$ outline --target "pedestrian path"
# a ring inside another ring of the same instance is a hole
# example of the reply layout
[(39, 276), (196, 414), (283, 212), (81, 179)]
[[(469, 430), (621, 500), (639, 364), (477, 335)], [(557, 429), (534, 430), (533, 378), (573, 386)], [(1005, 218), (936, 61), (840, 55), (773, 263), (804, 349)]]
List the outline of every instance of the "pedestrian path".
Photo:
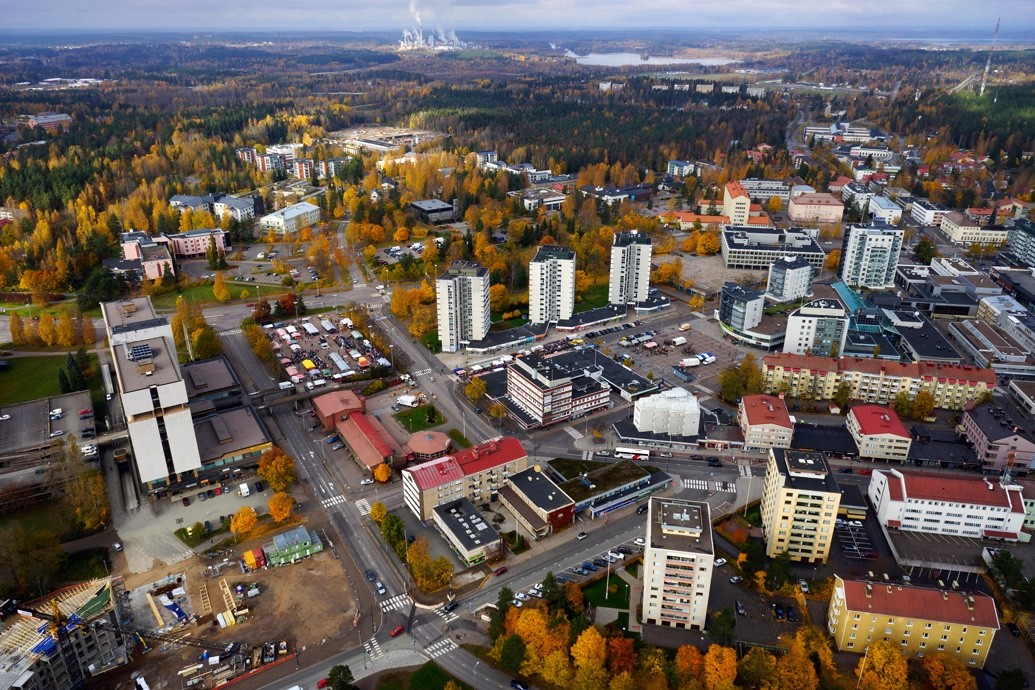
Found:
[(385, 653), (381, 650), (377, 638), (372, 638), (363, 644), (367, 654), (372, 660), (380, 657)]
[(736, 486), (734, 482), (718, 481), (702, 479), (694, 479), (684, 478), (682, 481), (684, 489), (694, 489), (711, 492), (722, 492), (736, 494)]
[(369, 502), (366, 498), (356, 500), (355, 505), (361, 516), (364, 516), (369, 514), (371, 510), (371, 506)]
[(711, 490), (710, 484), (708, 480), (700, 479), (693, 479), (683, 478), (683, 487), (687, 489)]
[(336, 495), (321, 501), (322, 505), (326, 508), (341, 504), (347, 501), (346, 497), (342, 495)]
[(740, 476), (747, 478), (753, 476), (752, 471), (752, 466), (749, 464), (739, 464), (738, 467)]
[(583, 434), (573, 427), (569, 426), (564, 428), (564, 432), (571, 436), (573, 439), (578, 440), (582, 438)]
[(440, 607), (435, 609), (434, 608), (434, 613), (440, 617), (446, 622), (451, 622), (457, 619), (458, 615), (456, 611), (451, 612), (447, 613)]
[(405, 594), (399, 594), (380, 602), (381, 610), (386, 613), (393, 610), (404, 608), (412, 604), (411, 598)]
[(432, 368), (428, 368), (410, 373), (414, 378), (418, 378), (429, 374), (432, 372)]
[(457, 648), (456, 643), (450, 638), (445, 638), (436, 642), (425, 648), (425, 652), (432, 660), (444, 654), (451, 652)]
[(239, 335), (243, 332), (241, 328), (234, 328), (225, 330), (219, 332), (219, 335), (228, 336), (235, 335)]

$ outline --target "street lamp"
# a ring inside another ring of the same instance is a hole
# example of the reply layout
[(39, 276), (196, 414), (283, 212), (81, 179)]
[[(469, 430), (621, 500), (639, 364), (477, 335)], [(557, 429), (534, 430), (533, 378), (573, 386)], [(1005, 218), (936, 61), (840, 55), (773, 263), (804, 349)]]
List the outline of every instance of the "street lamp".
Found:
[(394, 345), (395, 344), (391, 343), (389, 344), (390, 354), (392, 367), (394, 370)]

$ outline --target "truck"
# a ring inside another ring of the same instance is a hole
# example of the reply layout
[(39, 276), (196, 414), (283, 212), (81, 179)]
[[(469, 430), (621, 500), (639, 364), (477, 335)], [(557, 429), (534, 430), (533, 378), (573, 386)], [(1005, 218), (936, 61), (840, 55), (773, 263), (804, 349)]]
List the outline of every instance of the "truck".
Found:
[(701, 364), (710, 364), (716, 362), (716, 357), (712, 353), (706, 352), (698, 355), (697, 356)]
[(687, 339), (683, 336), (679, 336), (672, 339), (670, 343), (671, 345), (676, 347), (684, 345), (687, 343)]
[(679, 332), (684, 332), (690, 330), (691, 326), (689, 323), (682, 323), (678, 328)]
[(289, 381), (284, 381), (279, 383), (279, 390), (291, 390), (294, 388), (294, 384)]
[(685, 367), (694, 367), (698, 366), (702, 363), (700, 359), (696, 357), (681, 359), (678, 366)]
[(416, 396), (410, 395), (402, 395), (397, 398), (396, 403), (399, 405), (414, 408), (418, 406), (418, 400)]
[(250, 494), (250, 489), (247, 483), (240, 483), (238, 494), (242, 497), (248, 497)]

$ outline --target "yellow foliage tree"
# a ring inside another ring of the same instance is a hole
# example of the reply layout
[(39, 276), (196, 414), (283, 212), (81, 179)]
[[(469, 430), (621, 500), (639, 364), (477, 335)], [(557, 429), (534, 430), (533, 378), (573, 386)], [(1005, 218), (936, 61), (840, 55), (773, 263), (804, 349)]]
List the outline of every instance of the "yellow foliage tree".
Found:
[(293, 459), (285, 451), (275, 446), (262, 454), (259, 461), (258, 472), (259, 477), (266, 481), (274, 492), (284, 491), (298, 479)]
[(703, 665), (703, 679), (706, 690), (733, 690), (737, 669), (737, 658), (734, 649), (712, 644), (704, 656)]
[(242, 506), (233, 516), (231, 520), (231, 530), (237, 538), (253, 529), (258, 523), (258, 517), (255, 510), (250, 506)]
[(939, 652), (922, 657), (920, 664), (927, 678), (927, 687), (940, 690), (976, 690), (976, 680), (962, 660), (955, 656)]
[(387, 483), (390, 481), (392, 474), (391, 466), (386, 463), (382, 463), (375, 466), (372, 472), (374, 480), (380, 483)]
[(509, 304), (509, 292), (506, 286), (502, 284), (495, 284), (490, 286), (489, 290), (490, 308), (493, 312), (503, 312)]
[(606, 641), (594, 626), (590, 626), (580, 634), (570, 651), (576, 668), (580, 670), (587, 668), (605, 668), (607, 653)]
[(422, 338), (437, 328), (437, 313), (435, 309), (432, 305), (419, 305), (413, 310), (408, 330), (415, 338)]
[(80, 319), (80, 342), (84, 345), (93, 345), (96, 341), (96, 331), (91, 317), (87, 315), (83, 315)]
[(465, 386), (465, 395), (471, 400), (475, 402), (479, 401), (486, 394), (487, 388), (486, 382), (480, 377), (477, 377), (470, 380)]
[(38, 337), (44, 345), (49, 346), (55, 344), (57, 334), (54, 319), (49, 313), (43, 313), (39, 318), (37, 328)]
[(58, 344), (63, 347), (71, 347), (79, 343), (79, 338), (75, 322), (70, 312), (67, 308), (62, 310), (57, 323), (56, 330), (56, 340)]
[(859, 680), (859, 687), (868, 690), (895, 690), (908, 687), (908, 666), (907, 661), (896, 646), (882, 640), (877, 640), (870, 643), (867, 654), (860, 660), (855, 672)]
[(688, 301), (688, 305), (692, 311), (696, 311), (700, 309), (704, 306), (705, 301), (702, 295), (694, 293)]
[(541, 675), (544, 681), (555, 687), (564, 688), (569, 687), (572, 681), (573, 675), (571, 666), (567, 652), (559, 650), (551, 653), (543, 660)]
[(676, 674), (681, 683), (688, 683), (691, 679), (700, 677), (703, 670), (703, 657), (698, 648), (692, 645), (682, 645), (677, 650), (674, 661)]
[(817, 673), (800, 640), (794, 638), (788, 651), (776, 661), (776, 682), (774, 690), (817, 690), (819, 683)]
[(369, 514), (369, 516), (376, 524), (380, 525), (383, 520), (387, 517), (388, 512), (386, 507), (382, 501), (376, 501), (371, 507)]
[(10, 318), (9, 325), (11, 335), (12, 343), (17, 346), (26, 344), (28, 341), (26, 336), (25, 325), (20, 315), (16, 313), (12, 313)]
[(268, 503), (269, 514), (276, 522), (282, 522), (291, 516), (292, 511), (295, 501), (291, 495), (285, 492), (276, 492), (270, 499)]
[(226, 281), (225, 273), (221, 271), (216, 273), (213, 285), (213, 295), (219, 302), (224, 303), (229, 301), (231, 297), (229, 288)]
[(706, 256), (713, 255), (719, 252), (720, 248), (720, 242), (718, 233), (711, 231), (699, 233), (696, 251), (698, 255)]
[(782, 199), (777, 196), (773, 196), (768, 200), (767, 205), (767, 210), (771, 213), (775, 213), (779, 212), (782, 208)]
[(393, 235), (393, 240), (400, 243), (407, 242), (410, 238), (410, 231), (405, 227), (400, 226)]

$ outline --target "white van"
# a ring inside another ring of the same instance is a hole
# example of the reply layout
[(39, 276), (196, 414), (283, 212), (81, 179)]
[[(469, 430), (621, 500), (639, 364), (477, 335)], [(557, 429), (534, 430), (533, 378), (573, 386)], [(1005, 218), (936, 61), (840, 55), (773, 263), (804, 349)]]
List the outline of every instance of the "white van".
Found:
[(248, 497), (250, 494), (250, 489), (247, 483), (240, 483), (238, 494), (242, 497)]

